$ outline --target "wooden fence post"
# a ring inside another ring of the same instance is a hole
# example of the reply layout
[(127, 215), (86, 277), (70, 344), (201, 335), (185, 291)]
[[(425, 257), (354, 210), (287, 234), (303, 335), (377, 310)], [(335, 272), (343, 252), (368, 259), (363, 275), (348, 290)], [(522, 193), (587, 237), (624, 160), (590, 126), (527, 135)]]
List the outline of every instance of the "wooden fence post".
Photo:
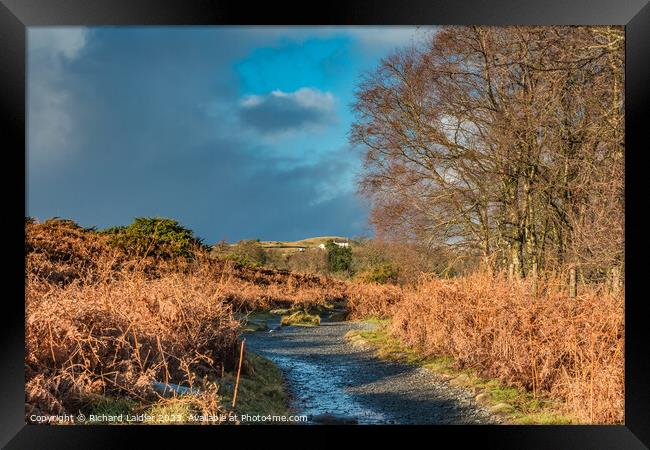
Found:
[(234, 408), (236, 404), (236, 401), (241, 369), (244, 354), (245, 338), (244, 338), (241, 343), (240, 356), (237, 374), (235, 387), (233, 396), (232, 407)]

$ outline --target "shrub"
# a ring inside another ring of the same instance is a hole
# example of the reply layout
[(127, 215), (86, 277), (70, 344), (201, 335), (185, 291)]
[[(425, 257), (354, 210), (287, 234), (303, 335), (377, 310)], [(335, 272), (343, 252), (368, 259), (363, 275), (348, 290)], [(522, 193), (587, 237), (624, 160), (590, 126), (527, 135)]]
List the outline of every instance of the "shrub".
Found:
[(26, 346), (25, 365), (27, 418), (31, 414), (70, 414), (105, 406), (123, 399), (137, 403), (139, 410), (151, 404), (159, 404), (160, 398), (151, 385), (155, 381), (196, 387), (206, 396), (199, 399), (203, 409), (224, 412), (219, 397), (210, 391), (220, 376), (222, 367), (233, 371), (238, 358), (240, 324), (233, 312), (294, 306), (307, 307), (339, 300), (346, 294), (346, 284), (324, 277), (236, 267), (232, 262), (209, 257), (205, 251), (197, 251), (193, 260), (178, 259), (133, 258), (118, 249), (108, 245), (108, 241), (124, 230), (102, 234), (81, 228), (68, 221), (50, 221), (42, 224), (26, 223)]
[(340, 247), (332, 241), (326, 243), (326, 247), (328, 254), (328, 267), (331, 272), (350, 272), (352, 264), (352, 250), (348, 247)]
[(466, 267), (469, 262), (469, 257), (459, 258), (446, 247), (431, 247), (413, 242), (405, 241), (388, 241), (377, 238), (358, 238), (358, 243), (353, 250), (353, 272), (359, 274), (361, 281), (384, 283), (396, 283), (402, 285), (415, 284), (422, 273), (434, 273), (442, 277), (450, 277), (472, 267)]
[(111, 266), (118, 266), (121, 262), (122, 252), (118, 249), (109, 247), (107, 243), (108, 237), (82, 228), (72, 221), (66, 220), (48, 219), (44, 223), (26, 222), (25, 227), (26, 236), (25, 245), (25, 251), (28, 256), (26, 268), (26, 274), (33, 274), (42, 279), (58, 285), (65, 285), (77, 280), (91, 281), (96, 279), (100, 266), (104, 263)]
[(122, 226), (107, 228), (100, 233), (110, 235), (109, 244), (124, 250), (128, 254), (135, 256), (151, 256), (165, 259), (179, 257), (192, 258), (195, 254), (196, 250), (203, 247), (201, 240), (195, 237), (192, 231), (180, 225), (177, 221), (170, 219), (155, 217), (153, 218), (136, 218), (133, 223), (126, 227)]
[(546, 393), (564, 400), (566, 411), (584, 423), (622, 423), (624, 410), (624, 313), (623, 297), (587, 288), (574, 299), (558, 288), (558, 280), (540, 280), (539, 297), (532, 296), (528, 283), (512, 284), (503, 279), (483, 274), (477, 274), (449, 280), (423, 278), (416, 288), (405, 290), (402, 298), (392, 309), (391, 333), (404, 343), (428, 355), (451, 355), (459, 366), (477, 369), (484, 376), (533, 391), (534, 395)]
[(389, 285), (382, 285), (374, 283), (354, 283), (348, 287), (348, 301), (347, 305), (350, 310), (350, 314), (352, 319), (371, 318), (388, 318), (394, 313), (394, 308), (402, 302), (404, 293), (403, 289), (397, 286)]
[(287, 262), (289, 270), (296, 272), (309, 273), (318, 273), (323, 274), (328, 272), (328, 262), (327, 253), (318, 248), (308, 248), (301, 252), (297, 252), (289, 256)]
[(266, 253), (260, 244), (258, 240), (240, 240), (235, 245), (231, 246), (222, 254), (225, 258), (233, 261), (241, 266), (255, 269), (260, 268), (267, 262), (267, 257)]
[(397, 283), (398, 280), (399, 270), (396, 266), (390, 263), (380, 263), (370, 267), (358, 274), (357, 278), (361, 281), (367, 283), (377, 283), (382, 284), (393, 283)]

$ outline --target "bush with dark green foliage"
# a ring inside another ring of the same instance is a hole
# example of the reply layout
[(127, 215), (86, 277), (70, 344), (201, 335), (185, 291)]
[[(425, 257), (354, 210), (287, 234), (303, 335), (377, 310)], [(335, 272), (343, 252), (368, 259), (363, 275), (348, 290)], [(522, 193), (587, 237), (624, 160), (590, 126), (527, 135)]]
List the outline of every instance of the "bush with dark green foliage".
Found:
[(204, 248), (202, 241), (194, 236), (192, 230), (183, 227), (175, 220), (157, 217), (141, 217), (135, 219), (133, 223), (127, 226), (110, 227), (101, 231), (102, 234), (107, 234), (111, 236), (109, 243), (124, 250), (126, 253), (139, 256), (151, 256), (166, 259), (178, 257), (192, 258), (198, 249)]
[(328, 253), (328, 267), (331, 272), (350, 272), (352, 265), (352, 250), (348, 247), (341, 247), (337, 245), (332, 241), (326, 242), (326, 249)]
[(128, 228), (125, 226), (112, 226), (114, 227), (109, 227), (99, 231), (102, 234), (114, 235), (124, 231)]

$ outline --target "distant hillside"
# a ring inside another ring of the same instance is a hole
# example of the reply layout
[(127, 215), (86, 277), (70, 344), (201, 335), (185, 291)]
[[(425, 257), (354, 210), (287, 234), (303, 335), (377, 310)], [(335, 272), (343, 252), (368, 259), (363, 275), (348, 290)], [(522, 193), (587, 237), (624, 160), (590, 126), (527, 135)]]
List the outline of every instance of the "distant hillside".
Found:
[[(356, 243), (349, 238), (338, 236), (321, 236), (319, 237), (313, 237), (295, 241), (258, 241), (259, 246), (257, 248), (273, 260), (276, 256), (285, 257), (312, 249), (317, 249), (320, 245), (332, 240), (345, 242), (349, 242), (353, 247)], [(217, 255), (219, 254), (224, 255), (228, 254), (231, 250), (240, 247), (240, 243), (219, 243), (212, 246), (212, 252)], [(239, 249), (245, 253), (255, 253), (255, 249), (249, 247), (247, 250)], [(258, 259), (260, 255), (258, 255), (252, 259)], [(274, 268), (282, 268), (275, 264)]]
[(316, 247), (321, 244), (323, 244), (331, 240), (340, 240), (347, 241), (348, 238), (337, 236), (323, 236), (321, 237), (314, 237), (296, 241), (261, 241), (260, 244), (265, 248), (305, 248)]

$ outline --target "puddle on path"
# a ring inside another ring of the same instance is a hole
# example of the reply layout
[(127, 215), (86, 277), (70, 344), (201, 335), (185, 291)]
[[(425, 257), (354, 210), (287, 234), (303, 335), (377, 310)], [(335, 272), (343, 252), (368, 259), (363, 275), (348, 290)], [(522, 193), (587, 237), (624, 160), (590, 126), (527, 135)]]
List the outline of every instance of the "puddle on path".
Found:
[(347, 385), (340, 373), (336, 373), (317, 364), (295, 357), (270, 353), (266, 353), (266, 356), (283, 370), (287, 383), (291, 389), (292, 399), (292, 407), (300, 414), (309, 416), (332, 415), (344, 418), (355, 418), (359, 424), (367, 424), (388, 423), (386, 416), (362, 405), (354, 400), (352, 396), (346, 390)]
[(290, 395), (291, 407), (298, 414), (310, 417), (331, 415), (341, 419), (352, 419), (361, 424), (393, 423), (387, 415), (379, 412), (357, 401), (347, 389), (352, 386), (351, 372), (359, 369), (347, 358), (336, 352), (328, 353), (325, 348), (342, 345), (342, 335), (333, 340), (331, 335), (321, 336), (301, 327), (279, 327), (279, 317), (277, 323), (272, 319), (266, 323), (272, 332), (259, 332), (247, 334), (247, 342), (250, 349), (270, 359), (282, 370)]

